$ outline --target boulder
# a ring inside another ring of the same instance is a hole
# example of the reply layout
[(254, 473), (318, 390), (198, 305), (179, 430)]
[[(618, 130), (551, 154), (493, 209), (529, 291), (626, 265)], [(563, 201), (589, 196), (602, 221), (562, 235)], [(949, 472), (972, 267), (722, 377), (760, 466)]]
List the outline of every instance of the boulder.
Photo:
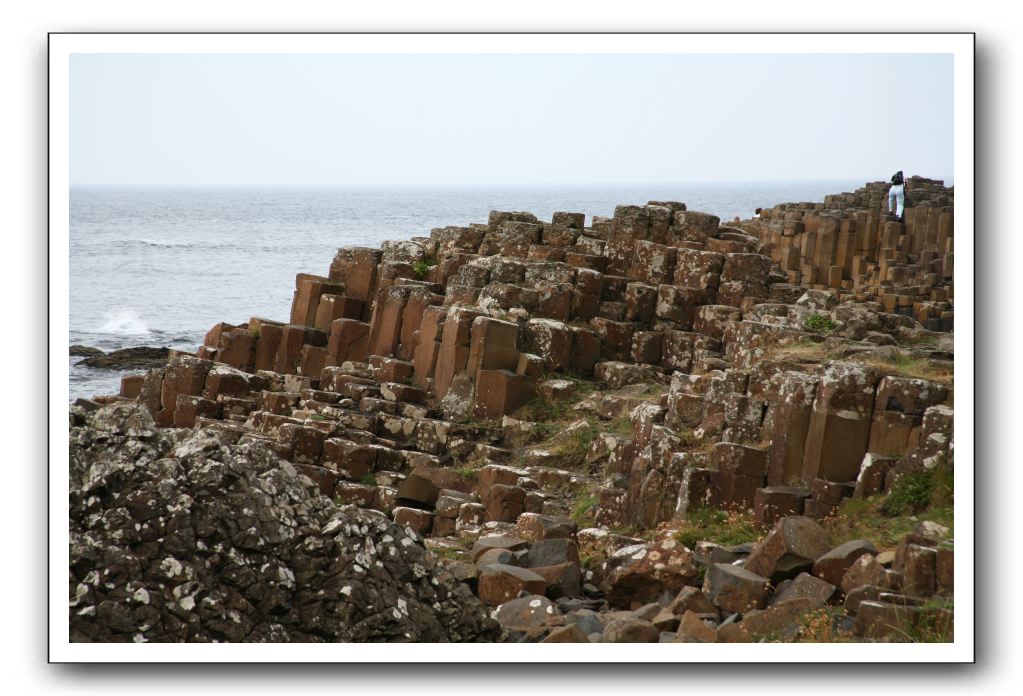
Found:
[(829, 551), (827, 532), (813, 520), (799, 515), (780, 519), (769, 534), (755, 546), (744, 567), (755, 574), (770, 578), (775, 582), (796, 576), (801, 572), (810, 570), (816, 560)]
[(492, 607), (497, 607), (519, 596), (521, 592), (539, 595), (544, 594), (546, 583), (545, 579), (536, 573), (526, 569), (506, 564), (494, 563), (481, 568), (478, 580), (478, 593), (481, 601)]
[(552, 601), (543, 596), (535, 595), (508, 600), (498, 607), (493, 613), (493, 617), (501, 627), (514, 631), (526, 631), (544, 626), (550, 618), (560, 616), (561, 612), (557, 608)]
[(765, 606), (770, 583), (768, 579), (739, 566), (729, 564), (715, 563), (707, 569), (703, 586), (703, 592), (712, 603), (724, 611), (742, 613)]
[(778, 588), (773, 602), (782, 602), (794, 599), (807, 599), (816, 607), (824, 606), (834, 597), (838, 589), (836, 585), (804, 572), (799, 574), (793, 580), (782, 583)]
[(603, 642), (610, 643), (654, 643), (659, 642), (660, 632), (652, 622), (640, 619), (627, 618), (613, 619), (605, 626), (603, 633)]
[(614, 607), (628, 607), (637, 602), (643, 604), (656, 601), (665, 593), (673, 596), (697, 576), (697, 570), (690, 551), (670, 534), (662, 534), (652, 543), (627, 546), (618, 550), (600, 566), (600, 588), (605, 594), (610, 605)]
[(854, 562), (865, 554), (875, 555), (877, 551), (876, 547), (870, 542), (866, 540), (854, 540), (845, 543), (829, 551), (817, 559), (813, 567), (813, 574), (832, 585), (840, 585), (844, 576)]
[(470, 485), (466, 480), (453, 470), (427, 466), (418, 466), (398, 485), (397, 499), (412, 503), (416, 507), (432, 508), (436, 503), (441, 489), (451, 489), (468, 493)]

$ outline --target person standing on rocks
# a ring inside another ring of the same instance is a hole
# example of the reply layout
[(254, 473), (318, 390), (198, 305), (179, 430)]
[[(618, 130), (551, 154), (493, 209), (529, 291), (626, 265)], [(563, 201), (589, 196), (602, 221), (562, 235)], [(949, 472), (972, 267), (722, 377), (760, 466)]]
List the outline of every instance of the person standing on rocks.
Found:
[(898, 218), (900, 222), (904, 220), (905, 196), (905, 185), (903, 173), (900, 169), (891, 178), (892, 185), (888, 194), (888, 204), (889, 212), (893, 214)]

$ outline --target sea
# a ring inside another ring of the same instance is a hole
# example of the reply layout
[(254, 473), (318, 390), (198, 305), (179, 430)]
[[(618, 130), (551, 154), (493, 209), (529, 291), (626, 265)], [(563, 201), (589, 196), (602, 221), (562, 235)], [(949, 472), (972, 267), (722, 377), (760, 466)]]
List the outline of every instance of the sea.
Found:
[[(217, 322), (242, 323), (255, 316), (287, 321), (297, 272), (326, 274), (336, 249), (343, 246), (376, 246), (385, 240), (427, 236), (432, 228), (486, 221), (490, 210), (528, 211), (547, 221), (555, 211), (584, 212), (589, 225), (592, 216), (612, 216), (615, 206), (665, 199), (686, 202), (688, 209), (717, 214), (724, 222), (752, 217), (755, 209), (784, 202), (821, 201), (826, 194), (851, 191), (865, 184), (861, 180), (776, 183), (518, 187), (406, 188), (139, 188), (73, 187), (70, 192), (70, 342), (109, 351), (132, 346), (162, 346), (195, 352), (208, 329)], [(69, 355), (70, 399), (117, 393), (122, 373), (77, 365), (82, 358)]]

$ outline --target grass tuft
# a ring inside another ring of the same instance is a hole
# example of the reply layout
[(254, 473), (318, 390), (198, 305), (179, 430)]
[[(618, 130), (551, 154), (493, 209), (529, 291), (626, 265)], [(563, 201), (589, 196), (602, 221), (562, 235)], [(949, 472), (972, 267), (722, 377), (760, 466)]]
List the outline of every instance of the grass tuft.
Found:
[(836, 327), (835, 323), (830, 317), (819, 314), (811, 314), (804, 320), (804, 329), (809, 332), (826, 335), (831, 333)]
[(424, 279), (428, 274), (431, 268), (437, 265), (436, 260), (431, 257), (425, 257), (419, 260), (418, 260), (413, 263), (413, 269), (418, 279)]
[(691, 549), (700, 541), (708, 541), (727, 546), (731, 546), (759, 540), (765, 532), (750, 515), (736, 511), (731, 511), (709, 508), (699, 508), (688, 512), (683, 524), (676, 533), (676, 540)]

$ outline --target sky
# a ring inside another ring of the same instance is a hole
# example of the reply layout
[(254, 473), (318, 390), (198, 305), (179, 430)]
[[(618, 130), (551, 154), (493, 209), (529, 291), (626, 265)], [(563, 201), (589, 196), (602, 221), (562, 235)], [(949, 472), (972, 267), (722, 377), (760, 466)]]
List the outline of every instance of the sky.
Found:
[(71, 59), (71, 185), (77, 186), (403, 186), (761, 182), (827, 180), (885, 180), (896, 170), (951, 181), (953, 172), (953, 58), (946, 54), (720, 55), (677, 54), (467, 55), (266, 55), (74, 54)]

